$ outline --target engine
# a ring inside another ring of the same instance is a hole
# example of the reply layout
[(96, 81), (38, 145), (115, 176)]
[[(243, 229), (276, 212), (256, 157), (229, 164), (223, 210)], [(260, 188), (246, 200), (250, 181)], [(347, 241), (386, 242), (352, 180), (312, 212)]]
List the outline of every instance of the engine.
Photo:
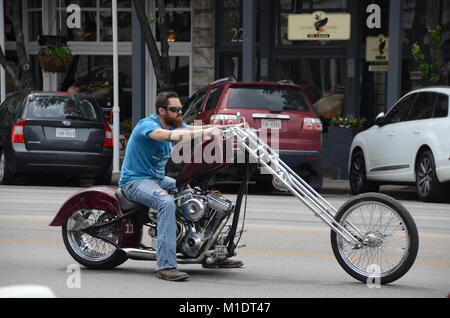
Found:
[(204, 245), (211, 237), (224, 217), (234, 209), (234, 203), (218, 193), (211, 192), (207, 193), (203, 193), (199, 190), (187, 188), (179, 192), (176, 199), (178, 218), (183, 224), (179, 225), (184, 227), (184, 233), (183, 237), (179, 237), (178, 249), (184, 254), (192, 258), (198, 257), (200, 254)]

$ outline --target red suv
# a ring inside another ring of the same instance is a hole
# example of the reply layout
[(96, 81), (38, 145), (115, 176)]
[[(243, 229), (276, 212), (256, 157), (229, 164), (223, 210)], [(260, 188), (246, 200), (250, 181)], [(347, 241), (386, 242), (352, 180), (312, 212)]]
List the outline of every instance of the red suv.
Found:
[[(231, 78), (216, 80), (206, 87), (199, 89), (183, 104), (183, 117), (187, 124), (192, 124), (196, 121), (201, 121), (203, 125), (225, 123), (230, 124), (235, 122), (239, 113), (252, 128), (262, 128), (268, 130), (268, 140), (270, 145), (270, 136), (274, 129), (279, 131), (279, 143), (278, 148), (281, 159), (310, 184), (314, 188), (319, 189), (322, 185), (322, 178), (320, 166), (322, 139), (322, 124), (301, 86), (295, 85), (288, 81), (278, 82), (238, 82)], [(271, 181), (272, 176), (265, 174), (258, 174), (254, 178), (259, 182)], [(238, 170), (231, 167), (225, 171), (227, 175), (237, 175)]]

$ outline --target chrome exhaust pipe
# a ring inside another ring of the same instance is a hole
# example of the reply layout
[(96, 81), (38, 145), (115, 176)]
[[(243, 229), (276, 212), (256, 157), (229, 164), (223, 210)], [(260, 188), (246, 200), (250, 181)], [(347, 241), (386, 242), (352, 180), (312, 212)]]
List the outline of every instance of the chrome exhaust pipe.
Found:
[(123, 248), (122, 251), (125, 252), (128, 258), (134, 260), (145, 260), (156, 261), (156, 251), (147, 250), (134, 248)]

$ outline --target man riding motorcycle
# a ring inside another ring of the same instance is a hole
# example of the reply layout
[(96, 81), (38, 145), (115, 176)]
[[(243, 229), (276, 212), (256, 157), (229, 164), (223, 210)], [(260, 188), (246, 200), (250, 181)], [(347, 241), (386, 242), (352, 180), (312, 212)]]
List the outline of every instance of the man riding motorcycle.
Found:
[[(187, 126), (182, 120), (182, 106), (177, 94), (173, 92), (161, 92), (156, 99), (156, 113), (139, 121), (130, 137), (122, 167), (121, 177), (119, 181), (119, 185), (127, 196), (131, 200), (158, 211), (157, 216), (157, 269), (156, 276), (161, 279), (173, 281), (186, 280), (190, 275), (177, 269), (176, 250), (176, 205), (169, 193), (176, 188), (175, 180), (165, 175), (165, 167), (171, 154), (173, 143), (191, 141), (195, 136), (218, 135), (221, 125), (201, 126)], [(241, 261), (227, 259), (221, 262), (213, 264), (202, 264), (207, 268), (236, 268), (244, 265)]]

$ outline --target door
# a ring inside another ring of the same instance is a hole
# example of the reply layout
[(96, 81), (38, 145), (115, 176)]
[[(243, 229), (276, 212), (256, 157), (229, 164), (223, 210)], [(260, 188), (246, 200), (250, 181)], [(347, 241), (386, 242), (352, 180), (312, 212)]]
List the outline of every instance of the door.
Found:
[(406, 125), (406, 121), (409, 111), (418, 94), (409, 94), (400, 100), (387, 114), (381, 126), (374, 130), (369, 142), (368, 148), (369, 156), (369, 161), (368, 174), (373, 175), (382, 175), (384, 176), (393, 174), (397, 170), (401, 168), (401, 166), (406, 164), (404, 153), (406, 149), (403, 139), (405, 134)]

